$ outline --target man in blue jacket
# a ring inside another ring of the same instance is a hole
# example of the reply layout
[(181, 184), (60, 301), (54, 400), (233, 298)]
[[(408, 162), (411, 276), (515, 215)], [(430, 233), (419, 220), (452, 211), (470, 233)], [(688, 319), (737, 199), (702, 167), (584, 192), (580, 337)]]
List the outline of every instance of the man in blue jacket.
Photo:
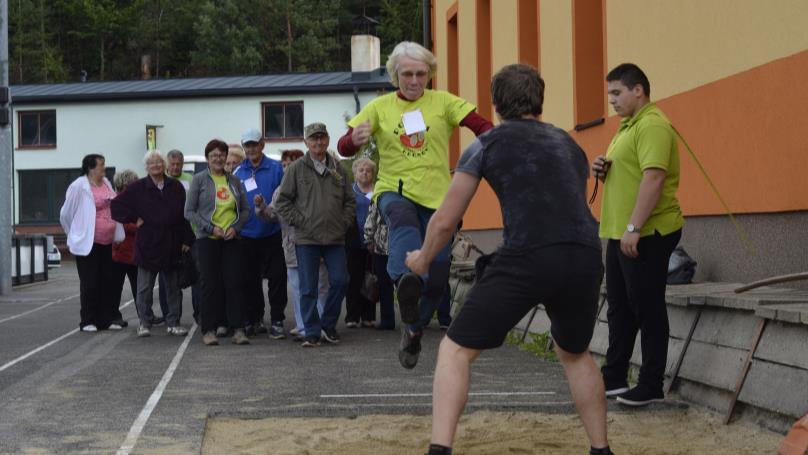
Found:
[(268, 296), (270, 308), (270, 318), (269, 337), (276, 339), (282, 339), (286, 337), (283, 324), (287, 302), (286, 283), (287, 279), (280, 226), (276, 223), (267, 223), (255, 216), (254, 197), (259, 194), (267, 201), (272, 200), (272, 196), (284, 176), (281, 163), (264, 155), (264, 142), (261, 132), (256, 129), (249, 129), (242, 134), (241, 141), (247, 159), (237, 168), (233, 172), (244, 184), (250, 206), (250, 217), (241, 232), (245, 253), (246, 273), (246, 296), (247, 334), (267, 333), (267, 329), (264, 323), (263, 279), (265, 275), (268, 280)]

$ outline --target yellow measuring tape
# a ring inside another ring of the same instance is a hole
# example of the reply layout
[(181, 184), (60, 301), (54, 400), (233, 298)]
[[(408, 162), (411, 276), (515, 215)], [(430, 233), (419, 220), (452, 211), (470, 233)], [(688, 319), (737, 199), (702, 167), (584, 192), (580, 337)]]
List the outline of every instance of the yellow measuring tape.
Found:
[(749, 239), (745, 231), (738, 222), (734, 215), (709, 176), (701, 163), (687, 142), (678, 130), (669, 122), (670, 125), (680, 140), (684, 145), (689, 154), (697, 166), (712, 190), (722, 205), (734, 227), (744, 247), (749, 255), (754, 256), (756, 252)]

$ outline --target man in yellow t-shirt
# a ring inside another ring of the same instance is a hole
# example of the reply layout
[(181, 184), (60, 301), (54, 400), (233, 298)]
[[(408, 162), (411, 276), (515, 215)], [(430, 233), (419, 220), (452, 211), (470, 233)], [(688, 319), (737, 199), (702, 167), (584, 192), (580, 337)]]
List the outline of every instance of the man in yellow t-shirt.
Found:
[[(676, 195), (679, 182), (679, 159), (676, 135), (668, 119), (650, 98), (650, 83), (640, 68), (632, 64), (621, 64), (607, 74), (608, 98), (616, 113), (624, 118), (604, 157), (599, 155), (592, 164), (593, 172), (604, 184), (600, 223), (600, 237), (607, 239), (606, 272), (608, 308), (609, 342), (605, 364), (602, 368), (607, 397), (617, 397), (618, 402), (631, 406), (641, 406), (664, 399), (663, 380), (666, 365), (669, 330), (665, 294), (669, 257), (681, 238), (684, 220)], [(642, 362), (637, 386), (629, 390), (626, 377), (638, 330), (641, 335)]]
[(447, 284), (449, 269), (449, 247), (445, 245), (430, 267), (427, 275), (419, 276), (411, 272), (404, 263), (407, 252), (421, 248), (429, 219), (442, 202), (450, 183), (448, 143), (452, 132), (459, 126), (466, 126), (478, 136), (494, 126), (475, 112), (475, 106), (447, 92), (427, 90), (426, 85), (436, 70), (436, 59), (430, 51), (414, 42), (402, 42), (396, 46), (387, 61), (387, 70), (397, 91), (374, 99), (348, 123), (349, 131), (338, 141), (338, 151), (344, 156), (352, 156), (373, 137), (379, 151), (379, 169), (374, 198), (389, 229), (389, 256), (387, 272), (395, 283), (403, 327), (398, 359), (405, 368), (414, 368), (418, 359), (422, 329), (429, 323)]

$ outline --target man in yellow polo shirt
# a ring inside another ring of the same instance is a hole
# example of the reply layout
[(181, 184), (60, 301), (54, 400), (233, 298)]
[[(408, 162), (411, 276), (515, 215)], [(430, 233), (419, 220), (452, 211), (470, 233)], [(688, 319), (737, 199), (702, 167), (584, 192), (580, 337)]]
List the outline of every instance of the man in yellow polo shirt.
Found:
[[(679, 182), (679, 157), (676, 135), (667, 117), (650, 99), (650, 85), (644, 72), (634, 64), (621, 64), (607, 74), (608, 98), (616, 113), (623, 118), (605, 156), (598, 156), (592, 164), (593, 172), (604, 184), (600, 223), (600, 237), (607, 239), (606, 272), (608, 308), (609, 344), (605, 364), (602, 369), (607, 395), (626, 405), (641, 406), (664, 399), (663, 381), (666, 364), (669, 329), (665, 296), (668, 262), (672, 252), (680, 240), (684, 221), (676, 194)], [(627, 374), (638, 330), (641, 335), (642, 364), (636, 387), (628, 389)]]

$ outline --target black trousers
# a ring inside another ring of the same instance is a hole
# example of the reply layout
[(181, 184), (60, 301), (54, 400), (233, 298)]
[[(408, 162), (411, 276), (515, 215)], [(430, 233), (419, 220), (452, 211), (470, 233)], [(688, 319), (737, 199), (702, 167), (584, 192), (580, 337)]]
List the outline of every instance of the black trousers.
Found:
[(94, 243), (90, 252), (87, 256), (76, 256), (76, 264), (80, 282), (80, 327), (94, 324), (99, 330), (107, 329), (113, 320), (121, 319), (121, 315), (118, 309), (119, 300), (115, 300), (113, 294), (112, 249), (111, 245), (103, 245)]
[(379, 327), (385, 329), (395, 329), (394, 290), (394, 285), (387, 272), (387, 266), (388, 256), (373, 253), (372, 257), (373, 271), (377, 276), (379, 287), (380, 306), (379, 311)]
[(657, 233), (641, 238), (638, 245), (639, 258), (629, 258), (620, 251), (620, 240), (608, 240), (606, 256), (606, 277), (608, 306), (607, 317), (609, 329), (609, 345), (606, 357), (606, 364), (601, 368), (607, 388), (625, 385), (630, 361), (637, 333), (640, 332), (642, 360), (638, 382), (655, 390), (662, 390), (668, 348), (669, 326), (665, 297), (668, 262), (672, 252), (680, 240), (682, 231), (678, 231), (664, 236)]
[(364, 281), (365, 271), (371, 269), (370, 254), (366, 249), (352, 248), (346, 248), (346, 254), (349, 279), (346, 295), (346, 311), (345, 322), (375, 321), (375, 302), (371, 302), (360, 293)]
[[(133, 300), (137, 295), (137, 275), (138, 267), (132, 264), (128, 264), (112, 261), (112, 269), (113, 279), (111, 284), (112, 288), (112, 296), (114, 301), (118, 302), (119, 307), (125, 280), (128, 277)], [(119, 311), (116, 306), (116, 311)]]
[(282, 236), (279, 232), (270, 236), (261, 238), (242, 237), (245, 252), (244, 261), (244, 270), (246, 282), (247, 303), (245, 316), (248, 323), (253, 324), (264, 320), (265, 312), (263, 289), (263, 279), (267, 277), (268, 285), (267, 296), (269, 301), (271, 322), (281, 322), (285, 320), (285, 311), (288, 299), (286, 266), (282, 243)]
[(245, 297), (244, 290), (243, 246), (240, 239), (227, 240), (203, 238), (197, 239), (195, 244), (197, 249), (199, 271), (201, 276), (200, 323), (202, 333), (213, 331), (222, 323), (222, 314), (226, 315), (229, 326), (236, 329), (243, 328), (245, 323), (244, 308)]

